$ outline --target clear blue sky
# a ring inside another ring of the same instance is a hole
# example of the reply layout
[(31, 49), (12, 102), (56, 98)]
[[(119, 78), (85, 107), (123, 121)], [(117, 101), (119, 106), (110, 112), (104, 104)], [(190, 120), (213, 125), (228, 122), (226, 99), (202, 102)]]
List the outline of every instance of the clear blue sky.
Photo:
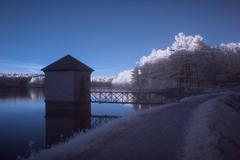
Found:
[(46, 1), (42, 0), (0, 0), (0, 72), (24, 72), (37, 71), (38, 69), (67, 54), (71, 54), (96, 70), (94, 75), (115, 75), (119, 72), (134, 67), (137, 60), (144, 55), (146, 55), (154, 48), (160, 48), (164, 49), (174, 41), (174, 36), (179, 32), (183, 32), (188, 35), (201, 34), (210, 45), (217, 45), (222, 42), (239, 42), (240, 38), (240, 1), (226, 0), (174, 0), (91, 0), (50, 0)]

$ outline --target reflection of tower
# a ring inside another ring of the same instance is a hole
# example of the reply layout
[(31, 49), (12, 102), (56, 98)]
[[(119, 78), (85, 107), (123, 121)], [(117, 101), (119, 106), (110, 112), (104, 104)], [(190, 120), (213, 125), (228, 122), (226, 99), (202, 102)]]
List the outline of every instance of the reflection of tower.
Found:
[(68, 55), (42, 69), (45, 74), (45, 82), (44, 86), (46, 102), (46, 144), (49, 145), (61, 141), (60, 135), (67, 137), (71, 136), (73, 132), (90, 128), (90, 117), (91, 111), (90, 102), (91, 104), (90, 95), (90, 77), (93, 70), (91, 68), (69, 55)]
[(73, 133), (83, 131), (90, 128), (91, 127), (90, 112), (88, 111), (90, 103), (88, 104), (83, 104), (75, 102), (47, 102), (46, 100), (46, 146), (50, 146), (54, 144), (58, 143), (73, 135)]

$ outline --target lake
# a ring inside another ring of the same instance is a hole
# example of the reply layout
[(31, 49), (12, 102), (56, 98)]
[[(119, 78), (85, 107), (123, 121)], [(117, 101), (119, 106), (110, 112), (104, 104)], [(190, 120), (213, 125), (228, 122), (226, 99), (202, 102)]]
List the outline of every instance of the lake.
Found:
[[(14, 160), (18, 155), (21, 156), (28, 155), (30, 151), (48, 147), (61, 141), (62, 141), (73, 134), (73, 132), (84, 132), (85, 130), (98, 127), (119, 116), (124, 116), (139, 110), (150, 107), (148, 106), (139, 105), (107, 104), (101, 104), (91, 103), (91, 113), (92, 117), (77, 118), (75, 117), (57, 117), (51, 116), (53, 111), (46, 111), (46, 104), (44, 100), (44, 94), (42, 89), (16, 89), (6, 88), (4, 89), (0, 89), (0, 143), (1, 141), (0, 150), (0, 160)], [(61, 110), (58, 114), (65, 115), (65, 109), (62, 113)]]

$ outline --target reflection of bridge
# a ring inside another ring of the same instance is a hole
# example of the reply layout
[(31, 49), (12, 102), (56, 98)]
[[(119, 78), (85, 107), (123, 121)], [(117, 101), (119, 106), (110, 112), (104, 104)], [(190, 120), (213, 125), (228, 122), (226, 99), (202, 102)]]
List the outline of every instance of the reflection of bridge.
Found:
[(92, 88), (91, 91), (91, 102), (96, 103), (114, 103), (133, 104), (162, 104), (166, 102), (167, 101), (167, 97), (162, 93), (158, 92), (153, 92), (145, 90), (133, 90), (118, 88)]
[(104, 115), (91, 115), (91, 128), (97, 128), (95, 127), (102, 126), (104, 124), (105, 124), (110, 121), (117, 118), (119, 118), (122, 116), (118, 116)]

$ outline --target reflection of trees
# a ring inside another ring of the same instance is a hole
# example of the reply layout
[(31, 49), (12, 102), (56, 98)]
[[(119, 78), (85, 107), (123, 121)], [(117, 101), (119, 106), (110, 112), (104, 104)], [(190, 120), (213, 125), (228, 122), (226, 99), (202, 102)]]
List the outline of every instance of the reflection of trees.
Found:
[(30, 88), (29, 89), (25, 88), (0, 88), (0, 100), (31, 100), (43, 100), (44, 98), (44, 96), (43, 89), (37, 88), (36, 89)]
[(1, 74), (0, 77), (0, 87), (26, 87), (29, 82), (31, 79), (31, 77), (29, 76), (23, 76), (21, 77), (17, 75), (13, 75), (9, 76), (4, 74)]
[(117, 118), (119, 118), (119, 116), (106, 116), (108, 115), (102, 116), (93, 116), (95, 115), (91, 116), (91, 127), (94, 128), (101, 126), (106, 123)]
[(174, 90), (168, 88), (168, 89), (163, 90), (159, 91), (152, 92), (148, 90), (149, 91), (141, 92), (137, 92), (133, 93), (133, 102), (137, 104), (162, 104), (175, 101), (179, 99), (180, 98), (179, 94), (176, 94), (176, 89)]
[(156, 105), (144, 104), (133, 104), (133, 108), (135, 111), (139, 111), (151, 108), (158, 106), (160, 105)]

